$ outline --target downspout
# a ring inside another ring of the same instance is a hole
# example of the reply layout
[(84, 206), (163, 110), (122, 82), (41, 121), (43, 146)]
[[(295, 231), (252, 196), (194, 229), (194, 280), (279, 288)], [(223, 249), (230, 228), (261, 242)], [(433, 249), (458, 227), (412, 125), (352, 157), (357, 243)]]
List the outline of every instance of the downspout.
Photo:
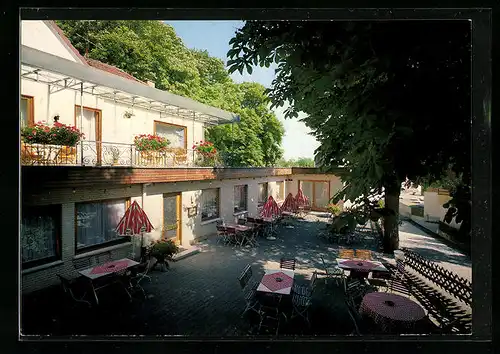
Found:
[[(195, 144), (194, 135), (195, 137), (195, 118), (196, 112), (193, 111), (192, 131), (192, 145), (190, 146), (194, 146)], [(195, 149), (192, 149), (192, 166), (194, 166), (195, 158)], [(205, 137), (201, 138), (204, 139), (204, 138)], [(186, 137), (185, 138), (186, 140)]]

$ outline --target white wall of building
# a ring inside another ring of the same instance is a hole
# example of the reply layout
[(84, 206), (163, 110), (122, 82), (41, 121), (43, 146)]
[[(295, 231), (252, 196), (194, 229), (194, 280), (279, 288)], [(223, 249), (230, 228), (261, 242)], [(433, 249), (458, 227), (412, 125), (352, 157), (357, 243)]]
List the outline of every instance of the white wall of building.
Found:
[(20, 25), (21, 27), (21, 44), (56, 56), (75, 62), (81, 62), (75, 58), (75, 54), (61, 41), (57, 34), (53, 32), (53, 30), (47, 26), (47, 24), (40, 20), (23, 20)]

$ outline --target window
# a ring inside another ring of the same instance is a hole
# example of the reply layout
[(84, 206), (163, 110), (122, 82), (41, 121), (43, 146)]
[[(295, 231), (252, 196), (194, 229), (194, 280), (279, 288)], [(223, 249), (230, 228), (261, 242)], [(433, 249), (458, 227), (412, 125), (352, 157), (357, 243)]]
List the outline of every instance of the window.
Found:
[(261, 183), (258, 185), (259, 187), (258, 206), (259, 205), (265, 204), (268, 198), (268, 184), (266, 181), (265, 183)]
[(235, 213), (243, 211), (247, 211), (247, 201), (248, 189), (248, 185), (236, 185), (238, 186), (234, 186), (234, 211)]
[(276, 199), (279, 200), (284, 200), (284, 181), (280, 181), (276, 182)]
[(125, 212), (129, 204), (129, 199), (119, 199), (115, 200), (110, 200), (86, 203), (78, 203), (75, 205), (76, 219), (76, 251), (78, 252), (83, 250), (88, 251), (91, 249), (95, 249), (113, 244), (129, 241), (129, 237), (118, 236), (115, 229)]
[(154, 123), (154, 133), (159, 136), (167, 138), (170, 142), (169, 147), (176, 148), (182, 148), (187, 149), (187, 139), (186, 135), (187, 128), (184, 126), (177, 125), (156, 121)]
[(205, 221), (217, 218), (219, 217), (219, 188), (215, 188), (213, 189), (206, 189), (202, 191), (201, 198), (201, 221)]
[(54, 206), (32, 207), (22, 207), (21, 226), (21, 249), (22, 267), (24, 269), (50, 262), (60, 259), (61, 241), (60, 235), (61, 225), (61, 205)]
[(20, 105), (20, 125), (21, 129), (22, 127), (34, 125), (34, 112), (33, 97), (27, 96), (21, 96)]

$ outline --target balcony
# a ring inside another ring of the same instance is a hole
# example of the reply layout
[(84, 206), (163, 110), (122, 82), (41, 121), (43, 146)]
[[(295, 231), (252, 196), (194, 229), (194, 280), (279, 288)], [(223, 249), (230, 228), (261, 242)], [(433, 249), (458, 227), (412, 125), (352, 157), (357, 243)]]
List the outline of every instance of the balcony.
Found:
[(176, 148), (168, 148), (164, 151), (138, 151), (134, 144), (127, 144), (89, 141), (81, 141), (75, 147), (45, 144), (33, 144), (21, 143), (21, 165), (26, 166), (76, 166), (99, 167), (172, 168), (223, 167), (223, 162), (219, 155), (208, 157), (192, 149)]

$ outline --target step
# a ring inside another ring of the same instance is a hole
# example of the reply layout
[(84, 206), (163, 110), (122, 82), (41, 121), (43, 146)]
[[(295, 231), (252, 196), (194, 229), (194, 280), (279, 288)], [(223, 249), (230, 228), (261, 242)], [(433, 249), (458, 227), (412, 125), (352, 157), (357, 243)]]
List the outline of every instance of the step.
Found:
[(201, 252), (200, 248), (196, 246), (193, 246), (178, 253), (172, 257), (173, 261), (178, 261)]

